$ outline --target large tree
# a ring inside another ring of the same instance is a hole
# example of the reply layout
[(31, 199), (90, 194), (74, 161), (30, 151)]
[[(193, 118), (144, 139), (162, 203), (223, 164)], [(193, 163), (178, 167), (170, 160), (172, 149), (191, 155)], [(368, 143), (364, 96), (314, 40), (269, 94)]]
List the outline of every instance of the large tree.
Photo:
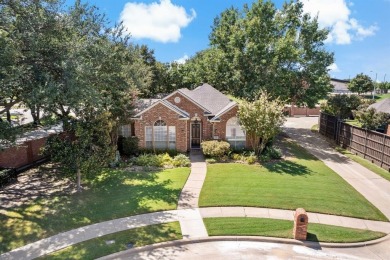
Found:
[(240, 121), (240, 124), (246, 132), (246, 134), (255, 153), (258, 155), (262, 152), (268, 142), (273, 138), (281, 131), (281, 127), (285, 120), (284, 113), (284, 105), (278, 98), (271, 100), (271, 98), (266, 92), (262, 92), (259, 98), (253, 102), (243, 101), (239, 104), (238, 116)]
[[(56, 0), (8, 0), (0, 2), (0, 45), (5, 51), (0, 54), (0, 101), (7, 112), (15, 103), (22, 102), (31, 109), (35, 123), (39, 123), (40, 110), (53, 114), (63, 122), (64, 131), (71, 135), (72, 140), (58, 138), (47, 147), (53, 159), (61, 163), (65, 168), (74, 170), (79, 176), (92, 168), (85, 165), (94, 165), (98, 161), (103, 163), (113, 158), (117, 142), (117, 132), (119, 125), (128, 123), (133, 113), (134, 102), (139, 92), (149, 88), (151, 80), (150, 68), (143, 62), (143, 53), (130, 42), (130, 38), (123, 33), (125, 28), (120, 24), (113, 26), (109, 25), (103, 14), (99, 13), (96, 7), (76, 1), (74, 5), (67, 10), (63, 9)], [(0, 130), (2, 136), (7, 136), (12, 141), (15, 137), (4, 131), (13, 131), (8, 125), (3, 124)]]
[[(303, 13), (303, 4), (298, 1), (289, 1), (279, 11), (271, 1), (258, 0), (250, 6), (245, 5), (242, 11), (231, 7), (215, 19), (210, 38), (211, 47), (220, 50), (215, 54), (219, 64), (223, 65), (223, 74), (218, 75), (216, 70), (221, 68), (216, 66), (212, 73), (217, 74), (220, 82), (224, 83), (228, 91), (237, 96), (252, 100), (257, 99), (263, 90), (281, 98), (299, 104), (305, 104), (312, 106), (320, 99), (325, 97), (331, 88), (327, 67), (333, 63), (333, 54), (325, 50), (324, 43), (328, 35), (328, 30), (319, 28), (317, 18), (311, 18), (309, 14)], [(215, 75), (209, 75), (204, 79), (214, 79)]]
[(360, 94), (372, 91), (374, 90), (374, 83), (370, 77), (369, 76), (362, 73), (361, 73), (352, 79), (348, 85), (348, 89), (352, 92), (354, 92)]

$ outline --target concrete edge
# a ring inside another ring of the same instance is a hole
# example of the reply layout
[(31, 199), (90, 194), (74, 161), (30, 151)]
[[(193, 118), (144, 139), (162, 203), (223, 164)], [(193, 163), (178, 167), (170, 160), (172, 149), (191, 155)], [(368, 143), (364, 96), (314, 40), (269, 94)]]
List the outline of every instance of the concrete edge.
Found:
[(189, 239), (184, 239), (165, 242), (149, 245), (137, 248), (130, 249), (122, 251), (106, 256), (97, 259), (103, 260), (114, 259), (123, 255), (130, 253), (137, 253), (142, 252), (149, 251), (161, 248), (177, 246), (181, 246), (189, 244), (228, 241), (264, 242), (269, 243), (278, 243), (294, 245), (304, 246), (315, 249), (326, 248), (353, 248), (364, 247), (373, 245), (381, 243), (385, 241), (390, 240), (390, 234), (378, 239), (369, 241), (353, 243), (328, 243), (307, 241), (303, 241), (291, 239), (277, 238), (270, 237), (246, 236), (218, 236), (201, 238)]

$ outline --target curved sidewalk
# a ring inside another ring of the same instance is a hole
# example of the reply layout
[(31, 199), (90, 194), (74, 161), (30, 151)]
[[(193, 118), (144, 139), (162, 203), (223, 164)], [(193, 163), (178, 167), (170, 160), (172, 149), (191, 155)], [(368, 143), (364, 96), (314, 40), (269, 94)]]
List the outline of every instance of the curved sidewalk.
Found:
[[(244, 207), (212, 207), (208, 208), (184, 209), (151, 213), (127, 217), (98, 223), (75, 229), (52, 236), (35, 242), (0, 255), (0, 259), (32, 259), (87, 240), (113, 233), (135, 228), (149, 225), (167, 223), (176, 221), (189, 223), (194, 218), (192, 215), (195, 210), (200, 213), (202, 224), (203, 224), (202, 218), (213, 217), (248, 217), (267, 218), (289, 220), (293, 220), (293, 211), (287, 210), (260, 208)], [(357, 219), (353, 218), (329, 215), (309, 212), (309, 223), (317, 223), (376, 231), (384, 232), (390, 235), (390, 222), (385, 222)], [(207, 235), (203, 237), (186, 237), (190, 240), (207, 237)]]

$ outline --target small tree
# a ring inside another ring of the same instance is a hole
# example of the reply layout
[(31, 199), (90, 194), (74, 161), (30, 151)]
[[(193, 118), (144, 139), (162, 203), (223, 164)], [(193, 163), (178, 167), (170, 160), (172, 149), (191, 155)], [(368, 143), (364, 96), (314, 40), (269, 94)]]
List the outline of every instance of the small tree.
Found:
[(262, 92), (258, 100), (252, 102), (242, 101), (240, 104), (238, 114), (240, 123), (248, 136), (253, 150), (258, 156), (263, 150), (267, 142), (276, 136), (279, 132), (285, 120), (284, 113), (284, 104), (278, 99), (270, 100), (270, 98), (266, 92)]
[(111, 124), (108, 117), (105, 113), (101, 113), (97, 117), (86, 120), (75, 120), (69, 123), (68, 131), (63, 135), (51, 137), (47, 142), (45, 148), (45, 152), (50, 155), (52, 160), (59, 163), (65, 173), (71, 176), (76, 176), (77, 190), (79, 193), (81, 190), (81, 175), (90, 175), (97, 172), (103, 167), (107, 167), (108, 163), (112, 161), (114, 157), (114, 150), (110, 143)]
[(390, 88), (390, 82), (380, 82), (382, 83), (377, 83), (377, 89), (378, 89), (383, 93), (388, 93), (388, 91)]
[(372, 91), (374, 90), (374, 83), (370, 77), (369, 76), (362, 73), (361, 73), (351, 80), (352, 81), (348, 84), (348, 88), (351, 92), (355, 92), (359, 94)]

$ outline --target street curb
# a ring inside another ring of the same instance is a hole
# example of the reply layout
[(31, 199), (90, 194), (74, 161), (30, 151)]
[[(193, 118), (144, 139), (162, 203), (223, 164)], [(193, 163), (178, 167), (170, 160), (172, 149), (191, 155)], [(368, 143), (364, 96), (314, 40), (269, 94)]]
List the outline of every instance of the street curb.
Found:
[(256, 242), (277, 243), (295, 245), (304, 246), (315, 249), (328, 248), (356, 248), (369, 246), (381, 243), (385, 241), (390, 240), (390, 234), (389, 234), (379, 239), (369, 241), (354, 243), (328, 243), (307, 241), (303, 241), (291, 239), (277, 238), (268, 237), (246, 236), (218, 236), (201, 238), (187, 239), (177, 240), (150, 245), (145, 246), (126, 250), (102, 257), (97, 259), (103, 260), (114, 259), (118, 257), (131, 253), (136, 253), (154, 250), (156, 249), (168, 247), (181, 246), (191, 244), (212, 242), (231, 241), (235, 242), (239, 241), (246, 242)]

